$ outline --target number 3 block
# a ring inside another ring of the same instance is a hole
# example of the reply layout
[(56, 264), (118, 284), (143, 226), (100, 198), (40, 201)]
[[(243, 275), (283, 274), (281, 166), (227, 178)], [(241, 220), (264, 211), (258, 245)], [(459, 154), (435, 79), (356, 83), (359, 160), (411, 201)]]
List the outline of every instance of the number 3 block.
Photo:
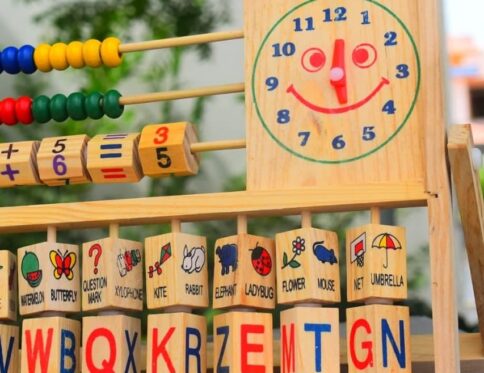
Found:
[(161, 124), (150, 125), (144, 128), (141, 134), (139, 146), (139, 151), (140, 159), (144, 174), (153, 177), (170, 175), (185, 176), (197, 174), (199, 168), (197, 156), (192, 153), (190, 148), (192, 143), (197, 143), (197, 137), (194, 127), (190, 123), (182, 122), (181, 123)]

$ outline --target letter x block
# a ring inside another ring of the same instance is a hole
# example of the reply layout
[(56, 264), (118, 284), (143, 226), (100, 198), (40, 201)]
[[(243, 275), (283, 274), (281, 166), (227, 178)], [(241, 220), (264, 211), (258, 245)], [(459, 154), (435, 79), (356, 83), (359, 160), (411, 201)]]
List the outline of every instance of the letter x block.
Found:
[(17, 309), (18, 305), (17, 300), (18, 293), (17, 278), (17, 269), (16, 256), (11, 252), (7, 250), (0, 250), (0, 284), (2, 284), (0, 287), (0, 320), (6, 320), (15, 321), (17, 318)]
[(0, 357), (2, 357), (0, 363), (3, 364), (3, 368), (2, 372), (7, 373), (18, 373), (19, 369), (19, 329), (17, 326), (9, 325), (0, 325)]
[(36, 162), (36, 154), (40, 143), (37, 141), (26, 141), (28, 142), (5, 143), (0, 145), (0, 187), (10, 187), (24, 185), (36, 185), (41, 184), (38, 174)]

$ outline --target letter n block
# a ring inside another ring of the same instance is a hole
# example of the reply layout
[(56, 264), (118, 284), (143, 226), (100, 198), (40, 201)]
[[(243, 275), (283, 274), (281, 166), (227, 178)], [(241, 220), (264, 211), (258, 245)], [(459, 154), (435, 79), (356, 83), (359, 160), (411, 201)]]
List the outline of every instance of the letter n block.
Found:
[(15, 321), (17, 318), (17, 295), (18, 288), (17, 285), (17, 269), (16, 256), (11, 252), (7, 250), (0, 250), (0, 284), (3, 284), (0, 288), (0, 320), (6, 320)]
[(45, 318), (24, 319), (22, 327), (22, 343), (21, 366), (21, 372), (35, 373), (39, 372), (80, 372), (80, 347), (81, 325), (80, 321), (59, 317), (47, 317)]
[(0, 371), (3, 373), (17, 373), (19, 370), (19, 329), (17, 326), (7, 325), (0, 325), (0, 367), (4, 367)]
[(335, 372), (339, 372), (340, 368), (339, 310), (332, 308), (296, 307), (281, 312), (281, 371), (288, 373)]
[(84, 317), (83, 321), (82, 342), (83, 340), (82, 361), (82, 372), (137, 372), (141, 370), (140, 350), (141, 338), (141, 322), (139, 319), (122, 315), (111, 315), (105, 316)]
[(204, 317), (192, 314), (184, 313), (165, 313), (167, 314), (149, 315), (148, 319), (147, 354), (147, 360), (146, 369), (147, 373), (168, 372), (192, 372), (197, 373), (206, 372), (206, 340), (207, 332), (206, 321)]
[(250, 372), (269, 373), (273, 371), (273, 348), (272, 315), (267, 313), (243, 312), (228, 312), (230, 313), (221, 314), (214, 317), (214, 371), (219, 372), (244, 373)]
[(36, 155), (40, 142), (36, 141), (26, 141), (28, 142), (5, 143), (0, 145), (0, 187), (10, 187), (24, 185), (36, 185), (41, 184), (38, 174), (36, 162)]
[(371, 305), (347, 309), (347, 337), (349, 373), (363, 372), (368, 373), (403, 373), (411, 372), (410, 337), (410, 325), (409, 308), (400, 306), (376, 305)]

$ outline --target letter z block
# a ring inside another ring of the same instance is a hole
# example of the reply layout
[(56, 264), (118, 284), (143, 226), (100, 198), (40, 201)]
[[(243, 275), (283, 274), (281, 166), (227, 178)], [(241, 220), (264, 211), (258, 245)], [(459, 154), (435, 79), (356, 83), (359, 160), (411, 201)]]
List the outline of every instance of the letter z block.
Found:
[(0, 371), (4, 373), (17, 373), (19, 370), (19, 329), (17, 326), (7, 325), (0, 325), (0, 367), (4, 367)]
[(0, 284), (3, 284), (0, 288), (0, 320), (6, 320), (15, 321), (17, 318), (18, 296), (17, 275), (17, 269), (16, 256), (11, 252), (7, 250), (0, 250)]

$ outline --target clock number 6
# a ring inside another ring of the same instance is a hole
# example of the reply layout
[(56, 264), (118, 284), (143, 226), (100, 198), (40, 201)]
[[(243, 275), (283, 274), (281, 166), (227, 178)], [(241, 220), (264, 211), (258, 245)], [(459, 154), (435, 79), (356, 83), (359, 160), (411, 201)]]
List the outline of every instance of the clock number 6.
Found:
[(281, 110), (277, 113), (277, 122), (280, 124), (288, 124), (291, 120), (290, 115), (290, 111), (285, 109)]
[(333, 148), (337, 150), (341, 150), (345, 148), (346, 147), (346, 143), (343, 138), (343, 134), (339, 136), (335, 137), (332, 142), (332, 144)]

